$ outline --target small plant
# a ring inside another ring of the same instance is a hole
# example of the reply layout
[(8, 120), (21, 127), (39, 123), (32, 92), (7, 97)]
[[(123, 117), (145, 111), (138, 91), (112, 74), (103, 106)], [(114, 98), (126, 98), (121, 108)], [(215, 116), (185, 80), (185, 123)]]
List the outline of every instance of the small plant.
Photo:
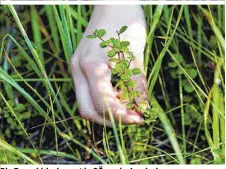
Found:
[(4, 105), (2, 106), (3, 108), (0, 107), (0, 118), (1, 116), (1, 111), (5, 120), (6, 118), (7, 124), (7, 128), (5, 129), (4, 136), (8, 138), (11, 138), (11, 134), (12, 132), (16, 134), (15, 135), (19, 136), (23, 136), (24, 135), (24, 131), (23, 131), (22, 127), (24, 127), (24, 121), (31, 118), (31, 112), (28, 110), (26, 110), (26, 106), (24, 104), (18, 103), (20, 104), (14, 104), (16, 103), (12, 100), (9, 100), (7, 101), (9, 105), (14, 111), (14, 112), (18, 119), (19, 120), (21, 121), (21, 126), (16, 119), (16, 118), (11, 112), (9, 108)]
[(101, 48), (105, 48), (108, 47), (112, 50), (109, 50), (107, 54), (110, 62), (115, 63), (115, 67), (111, 68), (112, 75), (117, 77), (117, 82), (114, 88), (118, 88), (122, 90), (122, 95), (121, 93), (120, 100), (123, 101), (127, 101), (126, 108), (135, 111), (139, 113), (144, 112), (144, 117), (149, 117), (152, 110), (149, 108), (145, 108), (149, 106), (146, 102), (141, 100), (138, 105), (135, 99), (135, 98), (139, 98), (140, 96), (139, 92), (134, 89), (136, 85), (136, 81), (132, 79), (133, 74), (134, 75), (139, 75), (142, 71), (138, 68), (131, 68), (131, 62), (135, 60), (135, 57), (133, 53), (129, 50), (130, 42), (121, 40), (120, 35), (126, 31), (127, 30), (127, 26), (122, 26), (119, 31), (116, 31), (118, 38), (111, 38), (106, 40), (102, 38), (106, 34), (106, 30), (104, 29), (95, 30), (92, 35), (88, 35), (87, 38), (92, 39), (93, 39), (97, 38), (101, 40), (100, 45)]
[(3, 149), (5, 148), (0, 147), (0, 163), (5, 164), (19, 164), (19, 160), (22, 159), (17, 155), (9, 151), (5, 150)]

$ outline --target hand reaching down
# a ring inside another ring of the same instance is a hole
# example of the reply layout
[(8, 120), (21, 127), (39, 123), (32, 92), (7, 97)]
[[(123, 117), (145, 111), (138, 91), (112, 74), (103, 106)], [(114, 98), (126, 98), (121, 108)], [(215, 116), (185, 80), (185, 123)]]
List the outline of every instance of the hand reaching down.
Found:
[(140, 68), (143, 74), (136, 75), (132, 77), (136, 82), (135, 90), (139, 91), (140, 98), (136, 100), (139, 105), (139, 99), (147, 101), (147, 92), (146, 79), (143, 73), (143, 55), (145, 45), (146, 37), (145, 20), (141, 6), (96, 6), (84, 35), (77, 49), (72, 58), (71, 65), (73, 76), (75, 83), (76, 95), (79, 111), (82, 117), (93, 122), (100, 124), (106, 123), (107, 126), (112, 126), (109, 117), (109, 113), (107, 110), (107, 105), (109, 106), (116, 122), (118, 122), (121, 115), (122, 124), (141, 124), (143, 120), (141, 113), (126, 109), (125, 103), (122, 103), (119, 98), (121, 92), (114, 89), (111, 83), (111, 69), (112, 65), (108, 61), (107, 51), (111, 48), (106, 48), (104, 49), (100, 48), (98, 39), (92, 40), (87, 39), (86, 36), (92, 34), (95, 29), (103, 28), (107, 30), (106, 38), (113, 37), (117, 37), (116, 30), (120, 29), (123, 25), (127, 25), (128, 29), (123, 34), (120, 39), (130, 41), (130, 49), (136, 57), (135, 61), (131, 61), (131, 68)]

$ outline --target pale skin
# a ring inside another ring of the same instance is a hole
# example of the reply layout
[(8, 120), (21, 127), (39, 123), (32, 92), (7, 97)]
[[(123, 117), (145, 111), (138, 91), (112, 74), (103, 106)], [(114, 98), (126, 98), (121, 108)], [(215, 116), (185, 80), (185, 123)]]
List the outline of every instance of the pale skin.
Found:
[[(141, 6), (129, 5), (125, 6), (115, 5), (100, 5), (95, 7), (87, 28), (80, 43), (71, 60), (71, 65), (73, 77), (75, 83), (76, 97), (79, 108), (80, 115), (85, 119), (103, 125), (111, 126), (107, 109), (107, 105), (109, 105), (116, 123), (121, 119), (122, 124), (139, 124), (143, 123), (142, 114), (131, 110), (126, 109), (125, 104), (119, 101), (120, 91), (114, 89), (111, 82), (111, 70), (112, 64), (108, 62), (107, 52), (110, 48), (103, 49), (99, 47), (100, 40), (96, 39), (92, 40), (86, 38), (86, 36), (92, 34), (95, 29), (105, 29), (108, 33), (102, 38), (107, 39), (111, 37), (117, 37), (116, 30), (118, 30), (125, 25), (129, 28), (122, 34), (121, 39), (131, 42), (130, 49), (136, 57), (136, 60), (131, 64), (131, 68), (140, 68), (143, 73), (132, 78), (136, 80), (137, 84), (135, 88), (140, 94), (140, 99), (147, 101), (147, 92), (146, 79), (144, 75), (143, 59), (143, 55), (146, 39), (146, 21)], [(139, 99), (136, 100), (139, 104)]]

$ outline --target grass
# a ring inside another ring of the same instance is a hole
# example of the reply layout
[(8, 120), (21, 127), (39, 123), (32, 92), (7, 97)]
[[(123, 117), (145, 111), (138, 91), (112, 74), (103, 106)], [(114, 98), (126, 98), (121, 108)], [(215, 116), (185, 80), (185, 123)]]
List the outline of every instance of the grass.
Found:
[[(0, 145), (0, 163), (7, 164), (17, 163), (42, 164), (52, 163), (67, 164), (76, 163), (139, 164), (224, 164), (225, 150), (225, 124), (224, 105), (225, 87), (224, 80), (225, 66), (224, 14), (223, 16), (224, 6), (169, 6), (165, 5), (153, 6), (143, 6), (144, 11), (147, 22), (147, 42), (145, 50), (145, 69), (148, 86), (148, 98), (153, 110), (153, 117), (142, 126), (132, 126), (115, 125), (111, 128), (102, 127), (82, 119), (79, 114), (74, 91), (74, 87), (70, 71), (70, 58), (78, 46), (93, 10), (93, 6), (70, 6), (66, 5), (56, 6), (0, 6), (0, 24), (5, 26), (0, 27)], [(114, 118), (110, 119), (114, 125)]]

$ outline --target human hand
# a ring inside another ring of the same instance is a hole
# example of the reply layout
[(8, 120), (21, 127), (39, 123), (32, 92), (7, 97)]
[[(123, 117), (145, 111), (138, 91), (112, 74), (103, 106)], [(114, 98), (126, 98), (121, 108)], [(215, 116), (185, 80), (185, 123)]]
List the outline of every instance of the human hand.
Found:
[(95, 8), (89, 24), (79, 45), (78, 48), (72, 58), (71, 65), (73, 76), (75, 83), (76, 95), (80, 113), (83, 118), (101, 124), (105, 122), (107, 126), (111, 126), (111, 123), (109, 119), (109, 115), (107, 112), (107, 106), (108, 104), (117, 123), (119, 120), (119, 116), (121, 116), (121, 120), (123, 124), (141, 124), (143, 121), (142, 114), (126, 109), (125, 103), (121, 103), (119, 99), (120, 95), (120, 91), (116, 91), (111, 84), (111, 69), (112, 65), (108, 62), (107, 51), (108, 49), (103, 49), (99, 47), (99, 40), (90, 40), (85, 37), (90, 34), (96, 29), (104, 28), (108, 32), (107, 36), (112, 37), (116, 37), (117, 35), (115, 31), (122, 27), (122, 26), (127, 24), (128, 28), (121, 37), (122, 40), (130, 41), (130, 49), (136, 57), (136, 60), (131, 63), (131, 68), (140, 68), (143, 73), (132, 77), (137, 83), (135, 89), (140, 93), (140, 98), (135, 100), (139, 103), (139, 100), (147, 100), (147, 92), (146, 79), (144, 75), (143, 62), (143, 53), (146, 39), (145, 20), (141, 6), (97, 6)]

